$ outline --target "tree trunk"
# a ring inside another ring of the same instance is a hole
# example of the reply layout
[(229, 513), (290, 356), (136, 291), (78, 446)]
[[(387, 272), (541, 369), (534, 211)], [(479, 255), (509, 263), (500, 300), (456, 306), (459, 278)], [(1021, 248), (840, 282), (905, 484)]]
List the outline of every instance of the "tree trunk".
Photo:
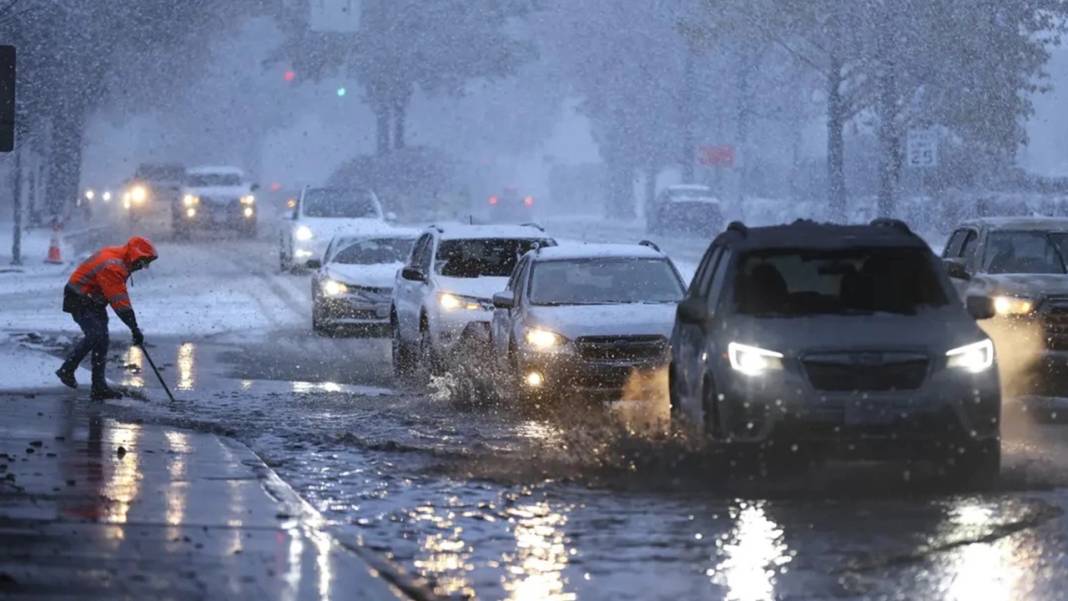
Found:
[(682, 134), (680, 164), (683, 183), (693, 183), (695, 178), (695, 151), (694, 133), (695, 109), (694, 105), (695, 99), (695, 50), (691, 42), (687, 48), (684, 67), (681, 114), (682, 126), (681, 130)]
[(49, 155), (47, 198), (48, 212), (51, 219), (61, 221), (66, 208), (77, 199), (80, 180), (80, 172), (85, 118), (82, 111), (74, 109), (58, 117), (52, 130), (51, 151)]
[(611, 157), (606, 161), (608, 182), (608, 197), (605, 207), (606, 218), (627, 219), (635, 217), (635, 204), (633, 180), (635, 168), (626, 161), (618, 157)]
[(846, 187), (844, 165), (844, 143), (845, 109), (841, 95), (842, 73), (843, 65), (839, 56), (832, 53), (828, 78), (827, 149), (828, 187), (830, 217), (833, 221), (846, 222)]
[(384, 103), (375, 103), (373, 107), (376, 119), (376, 151), (378, 156), (383, 156), (389, 153), (390, 149), (390, 111), (388, 106)]
[(880, 151), (879, 170), (878, 215), (882, 217), (892, 217), (895, 211), (896, 188), (901, 166), (900, 153), (900, 135), (898, 121), (896, 67), (892, 34), (894, 28), (890, 19), (886, 19), (877, 44), (879, 54), (880, 70), (877, 77), (877, 112), (879, 120), (878, 137)]
[(396, 151), (405, 148), (406, 119), (408, 99), (395, 99), (392, 108), (394, 123), (393, 146)]
[(656, 187), (658, 174), (659, 170), (656, 165), (651, 162), (645, 169), (644, 188), (644, 216), (648, 222), (652, 211), (655, 205)]
[(21, 148), (16, 147), (14, 151), (13, 190), (13, 225), (12, 256), (11, 265), (21, 265), (21, 230), (23, 209), (22, 194), (22, 181)]

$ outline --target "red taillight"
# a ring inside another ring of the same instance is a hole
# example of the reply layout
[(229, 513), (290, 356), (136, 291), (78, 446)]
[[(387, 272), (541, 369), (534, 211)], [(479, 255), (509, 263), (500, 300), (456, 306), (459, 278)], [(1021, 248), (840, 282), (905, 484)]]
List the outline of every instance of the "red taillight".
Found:
[(523, 204), (528, 207), (530, 207), (534, 205), (534, 197), (532, 196), (526, 196), (523, 200)]
[(490, 196), (488, 199), (488, 203), (491, 205), (495, 205), (498, 204), (498, 197), (496, 196)]

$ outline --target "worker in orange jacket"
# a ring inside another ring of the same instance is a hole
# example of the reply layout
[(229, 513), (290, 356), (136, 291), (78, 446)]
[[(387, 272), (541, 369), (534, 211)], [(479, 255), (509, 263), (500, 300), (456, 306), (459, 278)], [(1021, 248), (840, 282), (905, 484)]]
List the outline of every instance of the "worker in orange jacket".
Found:
[(76, 389), (75, 370), (87, 354), (91, 353), (92, 377), (91, 400), (121, 399), (121, 394), (108, 387), (105, 378), (105, 368), (109, 343), (107, 305), (111, 306), (116, 315), (131, 329), (134, 345), (143, 345), (144, 340), (129, 298), (126, 282), (132, 272), (146, 267), (158, 257), (155, 247), (146, 238), (134, 236), (123, 246), (105, 247), (94, 254), (74, 271), (64, 289), (63, 311), (70, 313), (85, 335), (72, 350), (56, 374), (65, 385)]

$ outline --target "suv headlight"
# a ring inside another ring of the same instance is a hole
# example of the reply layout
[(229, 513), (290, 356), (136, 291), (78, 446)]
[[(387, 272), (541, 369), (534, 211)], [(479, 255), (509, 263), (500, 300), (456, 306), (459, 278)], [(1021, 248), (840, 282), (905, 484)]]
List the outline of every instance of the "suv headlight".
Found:
[(244, 205), (251, 205), (255, 203), (255, 196), (251, 195), (245, 195), (240, 198), (240, 203)]
[(184, 206), (188, 207), (192, 207), (199, 204), (200, 199), (196, 196), (191, 194), (187, 194), (183, 196), (183, 202)]
[(321, 287), (324, 293), (328, 296), (339, 296), (348, 292), (348, 286), (343, 283), (330, 279), (322, 281)]
[(991, 367), (994, 361), (994, 348), (990, 338), (981, 341), (946, 351), (947, 367), (961, 369), (973, 373), (980, 373)]
[(555, 349), (565, 344), (566, 340), (563, 336), (541, 328), (528, 328), (524, 336), (527, 344), (535, 350), (544, 351)]
[(306, 241), (310, 240), (314, 237), (314, 233), (307, 225), (302, 225), (297, 227), (294, 233), (295, 238), (299, 241)]
[(1034, 307), (1034, 301), (1028, 298), (1011, 296), (995, 296), (993, 299), (995, 311), (1000, 316), (1023, 315), (1030, 314)]
[(738, 343), (732, 341), (728, 346), (728, 357), (731, 368), (747, 376), (760, 376), (770, 371), (783, 370), (783, 354), (778, 352)]
[(486, 309), (486, 303), (478, 298), (470, 297), (446, 292), (439, 295), (439, 303), (441, 307), (447, 311), (451, 311), (463, 309), (472, 311)]

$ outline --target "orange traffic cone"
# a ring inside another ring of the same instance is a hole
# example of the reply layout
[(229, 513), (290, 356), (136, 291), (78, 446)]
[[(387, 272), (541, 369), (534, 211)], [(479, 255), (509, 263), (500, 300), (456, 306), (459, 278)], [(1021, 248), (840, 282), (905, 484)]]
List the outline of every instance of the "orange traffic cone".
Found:
[(63, 262), (61, 252), (60, 241), (61, 225), (57, 222), (53, 222), (53, 229), (47, 256), (45, 262), (52, 264), (62, 264)]

